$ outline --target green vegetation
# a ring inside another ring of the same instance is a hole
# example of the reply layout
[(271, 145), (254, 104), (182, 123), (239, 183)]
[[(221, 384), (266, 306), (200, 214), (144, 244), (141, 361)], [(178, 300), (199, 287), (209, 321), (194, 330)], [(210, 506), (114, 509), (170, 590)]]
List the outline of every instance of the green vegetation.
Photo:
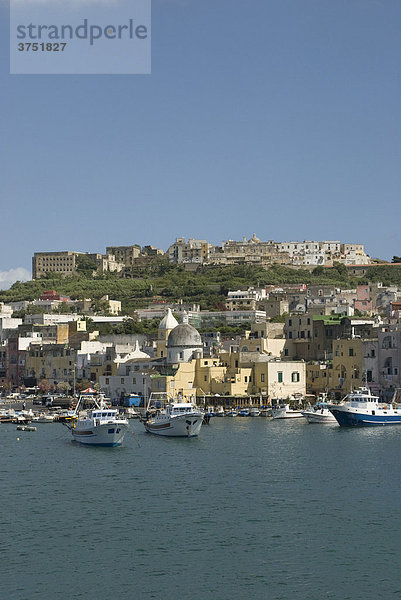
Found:
[(108, 295), (110, 299), (122, 300), (122, 313), (133, 316), (135, 310), (146, 306), (153, 300), (165, 300), (171, 303), (181, 298), (184, 302), (200, 304), (202, 309), (213, 310), (222, 310), (227, 291), (253, 286), (292, 284), (300, 283), (326, 285), (333, 285), (343, 288), (355, 287), (359, 283), (382, 281), (384, 285), (401, 284), (401, 267), (393, 266), (371, 266), (364, 278), (352, 278), (343, 264), (337, 264), (332, 268), (317, 267), (312, 271), (279, 266), (274, 266), (268, 269), (250, 265), (242, 265), (223, 267), (204, 266), (196, 272), (187, 271), (181, 266), (171, 265), (163, 258), (154, 261), (148, 266), (124, 271), (126, 278), (122, 278), (112, 272), (91, 277), (87, 275), (88, 270), (83, 270), (83, 274), (63, 278), (53, 274), (41, 279), (24, 283), (18, 281), (8, 290), (0, 292), (0, 301), (6, 302), (37, 299), (45, 290), (54, 289), (59, 293), (77, 300), (90, 297), (98, 307), (101, 296)]
[(94, 260), (84, 254), (78, 255), (76, 259), (77, 263), (77, 269), (78, 273), (86, 277), (91, 277), (93, 272), (97, 270), (97, 266)]

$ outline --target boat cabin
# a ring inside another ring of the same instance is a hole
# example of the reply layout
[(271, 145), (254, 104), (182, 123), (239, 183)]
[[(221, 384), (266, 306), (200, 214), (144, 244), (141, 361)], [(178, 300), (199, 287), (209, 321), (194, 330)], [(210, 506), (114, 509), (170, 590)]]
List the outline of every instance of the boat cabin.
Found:
[(92, 411), (91, 416), (92, 419), (98, 419), (103, 421), (107, 421), (111, 419), (115, 419), (117, 411), (108, 409), (109, 410), (96, 410)]
[(194, 408), (194, 406), (190, 403), (172, 403), (174, 404), (167, 405), (166, 410), (167, 413), (171, 415), (177, 415), (186, 413), (191, 412), (193, 412)]

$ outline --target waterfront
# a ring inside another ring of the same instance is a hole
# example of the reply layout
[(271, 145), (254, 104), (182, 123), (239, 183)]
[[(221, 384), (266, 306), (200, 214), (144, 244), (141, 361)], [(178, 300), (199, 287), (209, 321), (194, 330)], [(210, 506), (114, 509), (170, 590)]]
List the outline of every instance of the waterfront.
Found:
[(1, 598), (27, 600), (38, 598), (105, 600), (115, 596), (118, 600), (190, 598), (194, 600), (229, 600), (250, 597), (273, 600), (369, 599), (401, 597), (399, 546), (401, 528), (398, 516), (401, 484), (397, 456), (401, 447), (400, 428), (344, 429), (334, 425), (307, 425), (304, 420), (276, 421), (261, 419), (212, 419), (212, 425), (203, 427), (198, 439), (159, 438), (144, 433), (141, 423), (132, 421), (123, 447), (114, 449), (83, 447), (70, 441), (70, 432), (59, 424), (38, 425), (38, 432), (18, 432), (13, 424), (2, 425), (1, 507)]

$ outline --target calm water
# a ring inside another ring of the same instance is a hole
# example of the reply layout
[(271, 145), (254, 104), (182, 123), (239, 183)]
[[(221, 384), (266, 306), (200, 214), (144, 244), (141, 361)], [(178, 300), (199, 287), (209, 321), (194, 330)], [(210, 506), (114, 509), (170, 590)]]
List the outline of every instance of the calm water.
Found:
[(18, 432), (15, 425), (1, 425), (0, 598), (5, 600), (60, 599), (106, 600), (177, 599), (228, 600), (239, 599), (300, 600), (401, 598), (401, 506), (401, 481), (400, 474), (401, 428), (348, 430), (333, 426), (309, 425), (299, 421), (272, 421), (265, 419), (213, 419), (197, 439), (166, 439), (143, 433), (141, 423), (132, 422), (124, 447), (115, 449), (82, 447), (70, 441), (70, 432), (60, 424), (38, 424), (38, 432)]

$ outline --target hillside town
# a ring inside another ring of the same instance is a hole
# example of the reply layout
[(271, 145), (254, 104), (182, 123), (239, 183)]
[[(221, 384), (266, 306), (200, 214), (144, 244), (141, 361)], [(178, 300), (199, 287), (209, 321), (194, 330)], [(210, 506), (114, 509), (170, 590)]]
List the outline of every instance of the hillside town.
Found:
[[(329, 392), (335, 399), (360, 386), (369, 386), (373, 392), (391, 400), (401, 387), (401, 286), (378, 283), (361, 283), (348, 290), (329, 284), (313, 284), (301, 282), (294, 284), (252, 286), (228, 291), (224, 304), (206, 311), (199, 304), (161, 298), (152, 300), (133, 314), (122, 314), (121, 299), (107, 295), (96, 301), (90, 298), (73, 299), (48, 289), (35, 299), (0, 303), (0, 387), (3, 395), (28, 390), (74, 394), (85, 386), (94, 386), (117, 403), (133, 393), (145, 401), (154, 393), (165, 393), (172, 397), (196, 401), (231, 400), (244, 405), (255, 399), (264, 404), (274, 399)], [(33, 280), (55, 274), (62, 277), (75, 276), (83, 255), (93, 271), (121, 273), (136, 264), (145, 264), (163, 255), (169, 262), (182, 265), (279, 264), (297, 267), (342, 265), (357, 269), (372, 263), (361, 244), (345, 244), (338, 242), (262, 242), (255, 236), (241, 242), (228, 241), (217, 247), (200, 240), (177, 238), (166, 253), (152, 246), (108, 246), (105, 255), (73, 252), (36, 252), (33, 258)], [(157, 333), (120, 333), (116, 327), (131, 322), (144, 323), (158, 319)], [(226, 333), (231, 326), (236, 333)]]
[(322, 241), (284, 242), (262, 241), (254, 235), (248, 240), (244, 237), (242, 241), (229, 240), (222, 242), (221, 246), (209, 243), (205, 240), (179, 238), (165, 251), (150, 245), (142, 247), (136, 244), (128, 246), (107, 246), (105, 254), (73, 251), (55, 252), (35, 252), (32, 261), (32, 275), (35, 280), (49, 273), (68, 275), (76, 274), (85, 259), (86, 266), (96, 272), (106, 272), (119, 273), (123, 277), (134, 267), (146, 266), (163, 256), (168, 258), (169, 263), (182, 265), (191, 270), (200, 265), (238, 265), (242, 264), (257, 265), (268, 268), (272, 265), (282, 265), (301, 268), (313, 268), (317, 266), (331, 266), (335, 263), (349, 265), (369, 265), (373, 260), (365, 253), (364, 244), (344, 243), (337, 241)]

